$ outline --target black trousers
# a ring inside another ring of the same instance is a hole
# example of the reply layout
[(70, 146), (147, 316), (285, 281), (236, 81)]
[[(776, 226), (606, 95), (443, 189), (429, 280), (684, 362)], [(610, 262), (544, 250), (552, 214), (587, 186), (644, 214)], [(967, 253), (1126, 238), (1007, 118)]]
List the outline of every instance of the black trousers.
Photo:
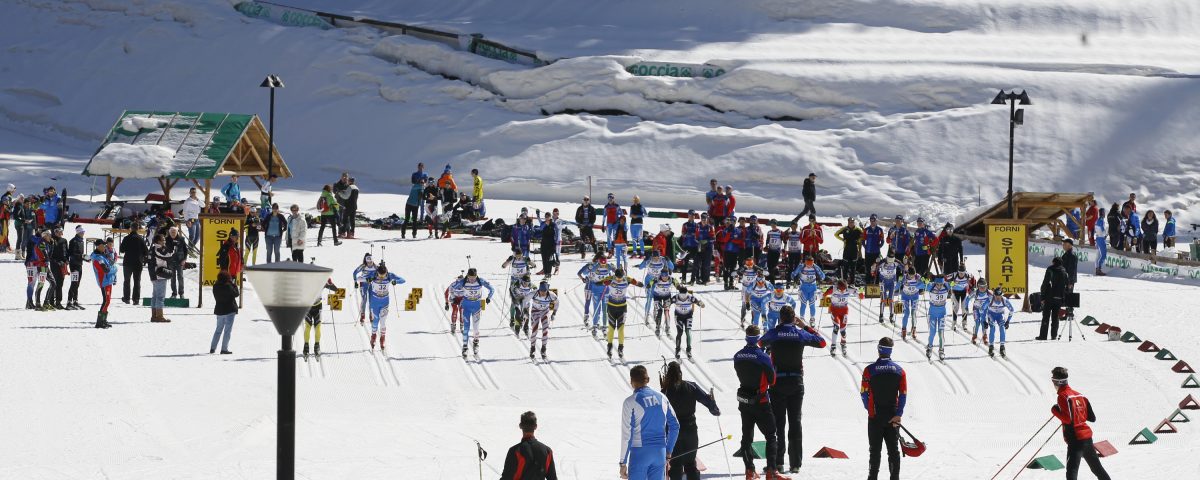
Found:
[(900, 461), (901, 459), (898, 442), (898, 429), (890, 425), (891, 414), (883, 415), (877, 414), (875, 418), (868, 419), (869, 459), (869, 469), (868, 480), (877, 480), (881, 461), (881, 446), (887, 445), (889, 471), (891, 480), (899, 480)]
[(593, 225), (581, 225), (578, 226), (580, 230), (579, 241), (579, 245), (578, 245), (582, 259), (586, 254), (586, 250), (584, 246), (588, 244), (595, 245), (595, 238)]
[(300, 262), (304, 262), (304, 249), (291, 249), (291, 257), (292, 261)]
[(137, 303), (141, 303), (140, 291), (143, 266), (139, 264), (137, 265), (126, 265), (123, 267), (122, 302), (131, 300)]
[(689, 272), (693, 272), (693, 281), (698, 277), (695, 274), (695, 265), (698, 264), (699, 258), (698, 247), (684, 247), (684, 256), (682, 260), (682, 264), (679, 270), (681, 273), (681, 281), (686, 281)]
[(63, 292), (65, 276), (63, 270), (66, 265), (65, 263), (51, 263), (51, 272), (50, 272), (54, 279), (54, 301), (53, 303), (57, 305), (62, 303), (63, 299)]
[(555, 248), (553, 244), (541, 247), (542, 270), (546, 276), (551, 274), (555, 265)]
[(767, 403), (759, 404), (751, 404), (739, 403), (739, 410), (742, 426), (741, 449), (743, 453), (742, 457), (746, 470), (754, 470), (754, 456), (752, 448), (755, 427), (764, 435), (766, 443), (766, 461), (768, 469), (778, 470), (777, 457), (776, 425), (772, 410), (771, 404)]
[[(338, 233), (338, 223), (335, 215), (322, 215), (320, 218), (320, 227), (318, 233), (318, 240), (317, 238), (318, 245), (322, 240), (324, 232), (327, 224), (332, 228), (332, 237), (336, 244)], [(415, 235), (415, 229), (414, 231), (414, 237)]]
[[(802, 464), (803, 445), (802, 441), (803, 435), (801, 420), (804, 391), (804, 384), (783, 385), (771, 389), (770, 393), (778, 440), (778, 446), (776, 458), (776, 465), (781, 467), (784, 463), (784, 457), (786, 452), (788, 460), (788, 465), (793, 468), (799, 468)], [(785, 423), (787, 428), (785, 437)]]
[(1069, 441), (1067, 449), (1066, 476), (1067, 480), (1076, 480), (1078, 477), (1078, 472), (1081, 458), (1086, 461), (1093, 475), (1099, 480), (1110, 480), (1109, 476), (1103, 467), (1095, 450), (1091, 439), (1081, 440)]
[(873, 267), (880, 257), (879, 251), (874, 253), (865, 253), (865, 258), (862, 266), (862, 270), (864, 274), (868, 275), (867, 279), (868, 283), (873, 283), (871, 276), (871, 268)]
[(926, 276), (929, 273), (930, 269), (929, 263), (930, 259), (930, 255), (916, 255), (914, 261), (914, 266), (918, 274), (922, 276)]
[(767, 249), (767, 267), (768, 281), (774, 282), (777, 277), (781, 251)]
[(72, 274), (72, 279), (68, 294), (68, 301), (74, 303), (78, 303), (78, 291), (82, 278), (82, 264), (70, 264), (70, 270)]
[(727, 251), (723, 253), (722, 261), (723, 265), (722, 272), (726, 288), (730, 288), (734, 287), (733, 273), (737, 270), (738, 263), (740, 259), (740, 252), (735, 252)]
[(700, 283), (707, 284), (711, 278), (713, 254), (712, 244), (710, 243), (702, 248), (700, 251), (700, 258), (696, 268), (696, 274), (694, 275), (694, 279), (698, 277)]
[(856, 273), (859, 271), (858, 264), (861, 260), (857, 258), (843, 258), (839, 268), (839, 277), (846, 281), (848, 285), (854, 285)]
[[(1062, 306), (1061, 302), (1054, 299), (1045, 299), (1042, 310), (1042, 317), (1039, 337), (1053, 340), (1058, 337), (1059, 319), (1058, 312)], [(1049, 327), (1049, 336), (1047, 336), (1047, 330)]]
[(809, 214), (816, 215), (816, 212), (813, 200), (805, 199), (804, 202), (804, 206), (801, 212), (793, 219), (793, 223), (801, 223), (802, 218)]
[(356, 209), (343, 209), (343, 219), (342, 232), (350, 237), (355, 233), (356, 220), (355, 222)]
[(405, 204), (404, 223), (401, 230), (402, 238), (404, 238), (406, 230), (410, 229), (414, 238), (416, 237), (417, 229), (417, 223), (419, 223), (419, 213), (417, 205)]
[[(696, 425), (694, 423), (690, 425), (681, 424), (678, 439), (675, 445), (669, 468), (669, 480), (683, 480), (686, 476), (687, 480), (700, 480), (700, 473), (696, 464), (696, 454), (695, 450), (698, 446), (698, 437)], [(691, 452), (676, 456), (675, 453)]]

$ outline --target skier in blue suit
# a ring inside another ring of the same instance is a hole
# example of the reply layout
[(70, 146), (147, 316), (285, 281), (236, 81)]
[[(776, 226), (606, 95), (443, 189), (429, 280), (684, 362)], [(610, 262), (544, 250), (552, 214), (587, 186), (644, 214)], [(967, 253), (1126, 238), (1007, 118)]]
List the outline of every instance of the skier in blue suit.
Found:
[[(479, 334), (479, 314), (491, 300), (494, 292), (493, 288), (486, 280), (479, 278), (475, 268), (470, 268), (465, 278), (457, 281), (451, 288), (452, 290), (462, 292), (463, 296), (460, 304), (462, 311), (461, 315), (463, 340), (462, 353), (464, 359), (467, 354), (467, 345), (469, 337), (473, 334), (473, 353), (478, 356)], [(484, 298), (482, 291), (487, 289), (487, 294)]]

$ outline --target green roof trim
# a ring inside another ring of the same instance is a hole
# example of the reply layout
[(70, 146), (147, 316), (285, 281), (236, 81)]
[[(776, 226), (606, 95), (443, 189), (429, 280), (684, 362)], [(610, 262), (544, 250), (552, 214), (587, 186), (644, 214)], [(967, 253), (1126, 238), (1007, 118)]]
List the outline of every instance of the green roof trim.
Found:
[[(141, 110), (125, 110), (117, 120), (93, 156), (110, 143), (122, 143), (136, 145), (158, 145), (173, 149), (176, 153), (167, 178), (176, 179), (213, 179), (228, 159), (231, 153), (254, 119), (256, 115), (206, 112), (176, 112)], [(134, 117), (158, 120), (161, 125), (154, 128), (139, 128), (135, 124), (130, 131), (132, 122), (125, 121)], [(90, 176), (90, 160), (82, 175)]]

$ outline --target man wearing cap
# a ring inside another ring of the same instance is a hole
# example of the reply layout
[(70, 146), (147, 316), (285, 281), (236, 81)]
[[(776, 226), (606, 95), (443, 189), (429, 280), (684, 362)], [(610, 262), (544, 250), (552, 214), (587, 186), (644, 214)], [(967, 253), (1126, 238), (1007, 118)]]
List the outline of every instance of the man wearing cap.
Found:
[(843, 257), (841, 265), (839, 267), (839, 276), (849, 284), (855, 284), (855, 276), (859, 270), (858, 263), (862, 258), (862, 249), (863, 231), (856, 226), (856, 221), (854, 217), (847, 218), (847, 225), (841, 228), (835, 232), (835, 238), (843, 242)]
[(928, 277), (930, 272), (930, 258), (936, 246), (936, 237), (932, 231), (926, 226), (924, 219), (919, 217), (917, 220), (917, 228), (913, 234), (913, 250), (915, 258), (915, 266), (919, 275), (923, 277)]
[(345, 193), (346, 197), (342, 200), (339, 196), (339, 200), (343, 205), (342, 213), (343, 219), (342, 233), (344, 238), (350, 239), (354, 238), (356, 222), (355, 218), (357, 211), (357, 204), (360, 191), (353, 176), (348, 179), (348, 186)]
[(869, 219), (869, 225), (863, 229), (863, 239), (864, 261), (865, 271), (870, 272), (881, 256), (882, 247), (885, 241), (885, 234), (882, 228), (878, 224), (877, 215), (873, 213)]
[(745, 239), (745, 248), (742, 259), (743, 262), (748, 259), (753, 260), (756, 265), (760, 263), (763, 250), (763, 241), (764, 239), (763, 232), (759, 224), (759, 218), (755, 215), (751, 215), (747, 223)]
[(575, 216), (575, 221), (579, 229), (579, 243), (578, 247), (581, 258), (585, 258), (586, 254), (585, 244), (595, 246), (594, 226), (596, 218), (595, 208), (590, 204), (590, 197), (584, 196), (581, 204), (577, 209)]
[(1096, 422), (1096, 417), (1089, 400), (1084, 396), (1071, 388), (1068, 383), (1068, 370), (1063, 367), (1055, 367), (1052, 371), (1052, 382), (1057, 391), (1057, 402), (1051, 409), (1052, 414), (1062, 423), (1063, 438), (1067, 444), (1066, 479), (1071, 480), (1078, 479), (1078, 471), (1081, 458), (1086, 461), (1092, 473), (1100, 480), (1111, 479), (1100, 462), (1092, 440), (1093, 432), (1087, 422)]
[(879, 359), (863, 370), (861, 386), (861, 398), (868, 415), (869, 463), (868, 480), (877, 480), (881, 461), (881, 446), (886, 445), (888, 456), (888, 463), (891, 480), (898, 480), (901, 460), (898, 442), (899, 438), (897, 428), (901, 423), (907, 396), (907, 384), (905, 370), (890, 359), (894, 342), (888, 337), (882, 337), (877, 346)]
[(770, 228), (765, 234), (765, 246), (767, 257), (767, 277), (769, 282), (774, 282), (778, 273), (778, 269), (783, 245), (783, 231), (779, 229), (775, 218), (769, 221)]
[(754, 462), (755, 455), (751, 454), (755, 427), (763, 434), (765, 441), (767, 479), (787, 479), (780, 476), (777, 452), (777, 430), (768, 388), (776, 383), (776, 372), (771, 357), (760, 347), (761, 329), (754, 324), (745, 328), (746, 345), (733, 356), (733, 364), (739, 383), (736, 395), (741, 421), (740, 447), (747, 479), (758, 478)]
[[(1059, 316), (1060, 310), (1065, 304), (1065, 298), (1068, 291), (1069, 275), (1063, 266), (1063, 257), (1054, 257), (1050, 267), (1046, 269), (1040, 288), (1043, 303), (1042, 310), (1042, 318), (1040, 328), (1040, 333), (1036, 340), (1058, 339)], [(1049, 337), (1046, 336), (1049, 327)]]
[(726, 213), (728, 209), (727, 203), (728, 197), (722, 188), (714, 184), (715, 189), (709, 203), (708, 213), (714, 226), (720, 226), (725, 224)]
[(811, 215), (815, 215), (816, 212), (814, 204), (815, 200), (815, 183), (817, 177), (815, 173), (810, 173), (804, 181), (802, 188), (802, 195), (804, 202), (804, 209), (794, 218), (793, 222), (799, 222), (800, 219), (807, 214)]

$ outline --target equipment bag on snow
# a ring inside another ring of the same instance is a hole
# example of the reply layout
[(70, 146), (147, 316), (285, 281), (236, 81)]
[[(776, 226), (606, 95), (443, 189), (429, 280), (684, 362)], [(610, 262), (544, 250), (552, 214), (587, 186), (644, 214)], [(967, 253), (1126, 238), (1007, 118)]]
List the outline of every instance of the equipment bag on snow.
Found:
[[(918, 457), (925, 452), (926, 448), (925, 444), (918, 439), (901, 424), (899, 428), (901, 432), (898, 432), (898, 437), (901, 451), (905, 456), (912, 457)], [(903, 434), (907, 434), (909, 438), (905, 438)]]

